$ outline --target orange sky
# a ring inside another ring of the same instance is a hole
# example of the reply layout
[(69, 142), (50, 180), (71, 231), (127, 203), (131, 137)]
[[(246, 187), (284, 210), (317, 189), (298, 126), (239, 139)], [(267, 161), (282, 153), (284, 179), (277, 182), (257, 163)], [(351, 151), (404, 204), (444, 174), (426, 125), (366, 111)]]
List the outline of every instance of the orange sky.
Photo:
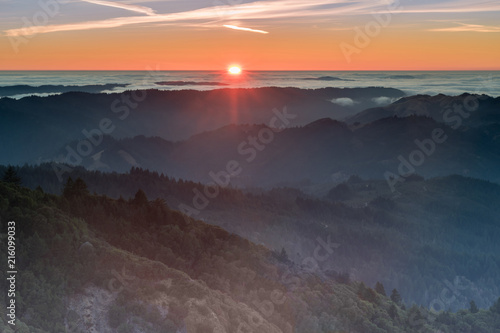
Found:
[[(293, 13), (284, 18), (276, 9), (253, 13), (254, 7), (242, 7), (242, 11), (250, 11), (249, 18), (235, 20), (233, 15), (226, 20), (217, 13), (217, 20), (213, 21), (213, 13), (204, 9), (188, 10), (179, 23), (166, 15), (159, 17), (138, 3), (136, 7), (126, 8), (126, 12), (134, 11), (147, 12), (145, 16), (123, 16), (123, 8), (109, 7), (117, 1), (102, 7), (110, 10), (94, 18), (91, 11), (79, 19), (77, 14), (70, 19), (56, 15), (34, 35), (24, 35), (17, 29), (23, 26), (14, 19), (0, 25), (3, 31), (0, 41), (0, 70), (142, 70), (151, 67), (167, 70), (217, 70), (226, 68), (231, 64), (238, 64), (248, 70), (500, 70), (500, 31), (494, 17), (500, 17), (500, 7), (493, 17), (481, 10), (474, 14), (447, 13), (419, 13), (426, 8), (417, 7), (406, 13), (391, 13), (391, 23), (384, 27), (379, 26), (361, 45), (357, 39), (356, 27), (362, 30), (376, 22), (372, 14), (379, 10), (354, 8), (352, 13), (325, 17), (319, 9), (317, 15), (293, 20)], [(267, 32), (267, 34), (225, 28), (225, 23)], [(118, 27), (95, 27), (117, 21), (121, 20)], [(137, 23), (131, 20), (152, 20), (152, 23)], [(99, 8), (103, 6), (84, 2), (87, 6)], [(475, 15), (482, 24), (470, 21)], [(235, 8), (246, 4), (223, 7)], [(277, 0), (280, 4), (289, 0)], [(462, 5), (465, 1), (456, 1)]]

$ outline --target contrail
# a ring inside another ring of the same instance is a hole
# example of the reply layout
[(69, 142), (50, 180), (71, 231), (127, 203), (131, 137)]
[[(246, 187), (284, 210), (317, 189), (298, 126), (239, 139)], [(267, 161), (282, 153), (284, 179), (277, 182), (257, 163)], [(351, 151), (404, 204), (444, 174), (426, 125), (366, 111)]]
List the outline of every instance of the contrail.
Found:
[(134, 5), (123, 4), (115, 2), (102, 0), (82, 0), (82, 1), (99, 5), (113, 7), (131, 11), (148, 15), (155, 15), (155, 11), (150, 8), (142, 6)]
[(232, 25), (224, 25), (224, 27), (231, 29), (244, 31), (253, 32), (264, 34), (268, 34), (269, 32), (261, 30), (252, 29), (248, 28), (240, 27)]

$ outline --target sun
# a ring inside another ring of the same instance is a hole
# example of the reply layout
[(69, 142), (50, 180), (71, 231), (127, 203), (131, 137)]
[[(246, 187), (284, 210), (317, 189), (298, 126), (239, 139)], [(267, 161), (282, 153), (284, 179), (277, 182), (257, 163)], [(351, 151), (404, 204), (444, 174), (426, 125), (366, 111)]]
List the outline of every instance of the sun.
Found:
[(241, 74), (242, 70), (240, 67), (236, 66), (231, 66), (228, 70), (229, 73), (233, 75), (237, 75)]

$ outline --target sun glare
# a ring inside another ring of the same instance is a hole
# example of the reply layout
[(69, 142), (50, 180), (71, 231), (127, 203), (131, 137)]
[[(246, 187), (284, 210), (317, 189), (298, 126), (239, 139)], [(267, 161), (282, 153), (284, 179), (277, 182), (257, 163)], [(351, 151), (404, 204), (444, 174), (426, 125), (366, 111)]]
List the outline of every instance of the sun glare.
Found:
[(236, 66), (233, 66), (228, 69), (228, 72), (233, 75), (237, 75), (241, 74), (242, 71), (240, 67)]

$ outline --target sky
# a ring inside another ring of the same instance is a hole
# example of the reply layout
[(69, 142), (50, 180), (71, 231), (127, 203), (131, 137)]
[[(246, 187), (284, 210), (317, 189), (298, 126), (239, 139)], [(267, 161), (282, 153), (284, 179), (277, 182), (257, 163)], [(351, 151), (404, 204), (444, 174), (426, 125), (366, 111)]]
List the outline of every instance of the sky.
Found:
[(0, 0), (0, 70), (146, 70), (151, 68), (165, 70), (220, 70), (236, 64), (246, 70), (500, 70), (500, 1), (464, 0), (271, 0), (124, 0)]

